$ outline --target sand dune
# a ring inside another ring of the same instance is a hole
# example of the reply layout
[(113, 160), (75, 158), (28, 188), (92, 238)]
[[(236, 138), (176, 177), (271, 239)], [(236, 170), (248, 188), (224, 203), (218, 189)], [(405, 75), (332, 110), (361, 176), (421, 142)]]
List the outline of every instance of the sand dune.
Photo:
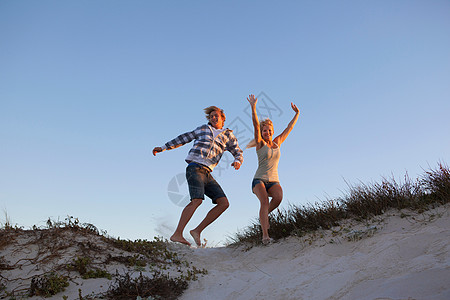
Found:
[(199, 249), (187, 251), (186, 256), (195, 264), (209, 270), (209, 274), (198, 281), (192, 283), (181, 299), (351, 299), (450, 299), (450, 222), (448, 205), (437, 211), (429, 212), (422, 215), (416, 214), (401, 218), (397, 211), (375, 218), (371, 224), (347, 224), (342, 228), (337, 228), (333, 231), (325, 231), (301, 238), (293, 238), (268, 246), (255, 247), (245, 252), (242, 248)]
[[(393, 210), (366, 223), (348, 222), (330, 230), (325, 230), (301, 237), (292, 237), (267, 246), (249, 247), (245, 246), (233, 247), (204, 248), (196, 249), (171, 243), (170, 248), (198, 268), (208, 269), (208, 274), (191, 283), (180, 299), (184, 300), (197, 299), (357, 299), (450, 299), (450, 206), (446, 205), (420, 214), (406, 211), (400, 212)], [(112, 282), (107, 279), (78, 279), (73, 281), (65, 291), (48, 299), (62, 299), (63, 295), (70, 299), (79, 299), (79, 289), (86, 295), (104, 292)], [(12, 245), (0, 250), (4, 261), (16, 262), (47, 253), (39, 253), (40, 246), (26, 242), (31, 238), (24, 235)], [(8, 290), (28, 284), (24, 278), (29, 278), (38, 270), (51, 269), (51, 260), (49, 256), (48, 265), (41, 259), (39, 265), (24, 264), (22, 268), (11, 270), (2, 270), (1, 275), (4, 279), (23, 278), (23, 283), (19, 280), (9, 281)], [(73, 257), (78, 250), (61, 247), (67, 257)], [(113, 274), (114, 268), (123, 270), (124, 266), (117, 264), (108, 267)], [(88, 240), (99, 247), (103, 247), (102, 240)], [(73, 240), (81, 237), (67, 236)], [(40, 299), (38, 296), (29, 299)]]

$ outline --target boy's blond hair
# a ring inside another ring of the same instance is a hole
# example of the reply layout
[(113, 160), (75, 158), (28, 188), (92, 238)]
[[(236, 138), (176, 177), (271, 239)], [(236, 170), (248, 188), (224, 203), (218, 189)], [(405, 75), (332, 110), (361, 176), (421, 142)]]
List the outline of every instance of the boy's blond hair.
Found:
[(204, 111), (206, 115), (206, 118), (209, 122), (210, 118), (210, 114), (214, 111), (219, 111), (221, 114), (224, 122), (226, 119), (226, 117), (223, 110), (215, 106), (210, 106), (206, 108), (205, 107)]

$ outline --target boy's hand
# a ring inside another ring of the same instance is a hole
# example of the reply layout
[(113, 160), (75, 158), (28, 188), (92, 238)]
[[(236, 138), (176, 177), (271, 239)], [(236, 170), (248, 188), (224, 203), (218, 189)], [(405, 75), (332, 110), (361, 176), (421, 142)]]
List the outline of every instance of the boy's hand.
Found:
[(155, 157), (157, 152), (158, 153), (159, 153), (163, 151), (164, 150), (160, 147), (155, 147), (152, 152)]

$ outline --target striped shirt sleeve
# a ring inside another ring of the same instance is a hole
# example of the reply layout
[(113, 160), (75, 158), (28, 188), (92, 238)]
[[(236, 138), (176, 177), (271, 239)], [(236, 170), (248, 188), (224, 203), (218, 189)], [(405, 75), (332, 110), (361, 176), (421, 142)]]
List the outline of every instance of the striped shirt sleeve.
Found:
[(227, 150), (232, 154), (235, 159), (235, 163), (236, 161), (239, 162), (242, 166), (243, 160), (243, 152), (238, 145), (238, 142), (236, 138), (233, 133), (230, 132), (229, 139), (227, 147)]
[(196, 130), (194, 130), (182, 134), (171, 140), (166, 143), (165, 144), (166, 149), (169, 150), (177, 148), (186, 144), (190, 142), (196, 138), (196, 133), (195, 135)]

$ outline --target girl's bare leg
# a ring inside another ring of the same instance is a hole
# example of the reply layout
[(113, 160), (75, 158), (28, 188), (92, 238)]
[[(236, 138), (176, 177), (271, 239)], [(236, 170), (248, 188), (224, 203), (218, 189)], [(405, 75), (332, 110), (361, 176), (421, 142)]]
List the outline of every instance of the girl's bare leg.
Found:
[(269, 189), (268, 194), (268, 195), (273, 198), (270, 200), (269, 207), (269, 214), (280, 205), (281, 202), (283, 197), (283, 191), (280, 184), (276, 184)]
[(253, 189), (253, 193), (257, 196), (260, 201), (260, 209), (259, 214), (261, 227), (263, 235), (263, 241), (265, 240), (269, 240), (270, 238), (268, 233), (269, 225), (269, 221), (268, 217), (269, 211), (269, 200), (267, 192), (263, 183), (258, 183)]

